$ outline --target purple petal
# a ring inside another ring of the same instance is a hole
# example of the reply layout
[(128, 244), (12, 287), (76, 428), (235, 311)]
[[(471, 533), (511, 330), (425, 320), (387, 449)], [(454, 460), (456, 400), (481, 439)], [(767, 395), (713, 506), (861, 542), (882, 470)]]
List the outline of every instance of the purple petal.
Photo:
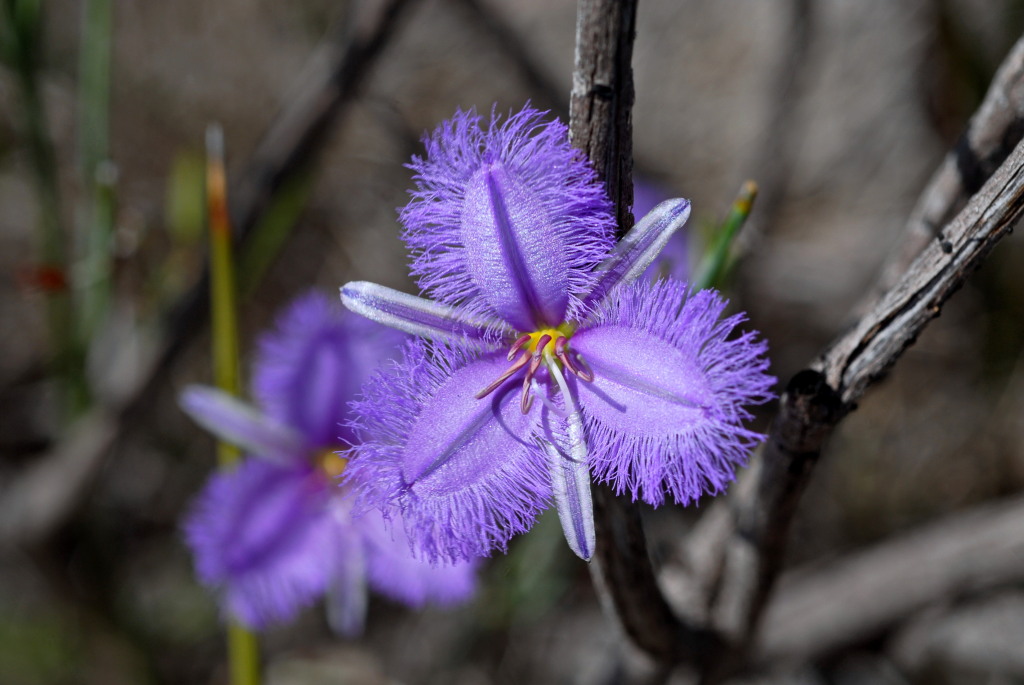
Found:
[(422, 288), (440, 302), (465, 305), (471, 312), (495, 314), (520, 331), (561, 323), (579, 307), (578, 294), (590, 289), (592, 268), (611, 250), (614, 222), (600, 181), (583, 156), (569, 145), (566, 126), (557, 121), (543, 122), (544, 113), (528, 108), (500, 123), (494, 114), (486, 131), (475, 112), (459, 112), (426, 140), (427, 158), (413, 161), (417, 188), (401, 216), (406, 229), (403, 236), (414, 253), (412, 270)]
[(406, 360), (384, 373), (379, 373), (364, 387), (365, 397), (354, 405), (364, 442), (356, 447), (348, 469), (350, 481), (358, 489), (363, 506), (400, 509), (413, 545), (432, 561), (454, 561), (488, 555), (492, 549), (504, 549), (510, 536), (528, 529), (550, 494), (549, 478), (539, 448), (532, 443), (537, 411), (525, 417), (519, 409), (518, 387), (512, 382), (481, 401), (473, 397), (509, 365), (503, 354), (490, 354), (477, 359), (467, 353), (447, 348), (430, 348), (417, 341), (406, 346)]
[(595, 548), (595, 534), (588, 455), (580, 413), (573, 408), (564, 420), (545, 411), (545, 425), (550, 421), (557, 424), (544, 432), (547, 439), (542, 443), (547, 454), (552, 483), (552, 491), (565, 537), (571, 549), (584, 560), (590, 561)]
[(547, 230), (550, 219), (538, 197), (500, 162), (485, 165), (468, 181), (461, 224), (462, 240), (467, 249), (467, 262), (473, 282), (491, 285), (481, 293), (498, 315), (520, 330), (557, 325), (564, 317), (568, 301), (569, 275), (562, 260), (566, 245), (555, 236), (549, 236)]
[(357, 520), (365, 538), (370, 582), (375, 590), (381, 594), (414, 608), (421, 608), (429, 603), (444, 606), (450, 606), (468, 600), (475, 592), (478, 560), (464, 561), (449, 565), (436, 565), (413, 556), (410, 543), (404, 529), (404, 523), (398, 514), (392, 514), (393, 525), (388, 525), (378, 510), (371, 510)]
[(326, 594), (326, 605), (328, 622), (333, 632), (346, 637), (355, 637), (364, 632), (368, 603), (367, 567), (362, 537), (357, 531), (361, 527), (359, 523), (351, 524), (347, 522), (343, 525), (337, 527), (336, 534), (338, 539), (337, 560), (334, 573), (329, 583)]
[(350, 282), (341, 288), (341, 301), (352, 311), (376, 322), (420, 337), (482, 349), (488, 348), (493, 341), (514, 336), (515, 331), (496, 319), (471, 314), (467, 311), (415, 296), (369, 282)]
[(592, 383), (575, 383), (584, 415), (594, 476), (612, 483), (618, 492), (627, 491), (653, 505), (662, 504), (666, 490), (681, 504), (688, 504), (704, 493), (719, 493), (735, 476), (735, 468), (745, 462), (750, 449), (764, 437), (742, 426), (750, 416), (746, 406), (766, 402), (775, 379), (765, 374), (768, 365), (765, 343), (750, 332), (728, 340), (735, 327), (743, 320), (742, 315), (721, 319), (725, 303), (713, 290), (689, 294), (684, 283), (668, 280), (651, 285), (641, 282), (619, 289), (595, 315), (595, 324), (574, 334), (570, 344), (596, 376)]
[(261, 413), (251, 406), (220, 390), (207, 386), (192, 385), (185, 388), (179, 397), (179, 405), (191, 418), (220, 439), (239, 447), (248, 454), (264, 458), (282, 465), (287, 465), (304, 461), (307, 454), (307, 446), (301, 435), (291, 428)]
[(396, 352), (405, 336), (352, 314), (322, 293), (312, 292), (296, 299), (278, 319), (274, 330), (261, 336), (253, 365), (253, 393), (268, 414), (299, 431), (308, 445), (317, 448), (337, 445), (339, 440), (350, 444), (354, 438), (344, 423), (348, 416), (348, 403), (355, 398), (362, 384), (380, 362)]
[(214, 474), (199, 496), (185, 524), (186, 539), (194, 554), (197, 573), (202, 583), (219, 593), (224, 611), (249, 627), (258, 629), (293, 617), (299, 609), (314, 602), (324, 591), (334, 572), (335, 523), (327, 508), (328, 484), (319, 474), (306, 467), (283, 468), (260, 460), (247, 460), (232, 472)]
[(595, 284), (583, 300), (586, 306), (591, 307), (598, 305), (620, 285), (629, 283), (637, 279), (660, 253), (673, 233), (684, 225), (690, 215), (690, 202), (684, 199), (675, 199), (662, 202), (636, 224), (616, 246), (612, 254), (597, 267)]

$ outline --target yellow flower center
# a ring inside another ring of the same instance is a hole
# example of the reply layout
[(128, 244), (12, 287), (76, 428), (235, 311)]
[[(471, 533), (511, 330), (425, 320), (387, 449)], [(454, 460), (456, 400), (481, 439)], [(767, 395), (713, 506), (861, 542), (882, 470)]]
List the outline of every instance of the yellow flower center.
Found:
[(344, 472), (348, 463), (348, 459), (342, 456), (338, 451), (329, 448), (321, 451), (315, 456), (315, 463), (319, 471), (330, 480), (337, 480)]
[(495, 380), (475, 395), (479, 399), (487, 396), (520, 370), (525, 369), (521, 402), (521, 410), (524, 414), (528, 412), (532, 403), (531, 383), (538, 370), (545, 361), (558, 367), (552, 367), (552, 371), (557, 374), (564, 368), (585, 382), (593, 381), (593, 375), (586, 366), (569, 348), (568, 343), (575, 330), (574, 326), (564, 323), (556, 327), (546, 327), (533, 332), (521, 335), (512, 345), (506, 358), (513, 364)]
[[(550, 356), (554, 353), (556, 342), (559, 346), (567, 344), (572, 334), (571, 328), (567, 324), (563, 324), (556, 328), (545, 328), (529, 333), (529, 341), (524, 344), (521, 348), (528, 351), (531, 355), (537, 352), (538, 345), (544, 336), (548, 337), (543, 349), (538, 353)], [(566, 338), (565, 343), (557, 343), (562, 338)]]

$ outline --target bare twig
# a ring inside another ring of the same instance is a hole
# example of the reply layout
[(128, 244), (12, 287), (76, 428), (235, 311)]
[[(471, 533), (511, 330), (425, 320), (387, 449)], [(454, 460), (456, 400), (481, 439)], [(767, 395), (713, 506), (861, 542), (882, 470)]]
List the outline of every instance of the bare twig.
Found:
[(125, 425), (130, 425), (124, 413), (130, 402), (138, 398), (144, 384), (156, 368), (157, 352), (140, 339), (134, 352), (134, 362), (111, 371), (117, 377), (115, 388), (106, 403), (98, 403), (70, 425), (59, 443), (29, 465), (0, 492), (0, 546), (26, 545), (45, 539), (74, 513), (86, 497), (106, 457)]
[(755, 485), (748, 497), (733, 502), (735, 527), (725, 549), (721, 596), (715, 608), (715, 626), (738, 645), (744, 645), (751, 637), (759, 615), (772, 588), (772, 582), (780, 568), (790, 523), (797, 504), (818, 459), (825, 440), (844, 412), (836, 394), (825, 382), (820, 373), (806, 370), (795, 375), (783, 393), (779, 410), (763, 452), (748, 476)]
[(794, 571), (781, 579), (779, 588), (766, 611), (755, 657), (759, 660), (792, 659), (801, 661), (822, 656), (843, 646), (868, 639), (934, 602), (952, 600), (965, 592), (977, 592), (1024, 580), (1024, 497), (1018, 497), (951, 516), (923, 528), (815, 570)]
[(245, 235), (251, 231), (278, 189), (298, 169), (316, 154), (344, 107), (358, 95), (367, 75), (398, 27), (402, 18), (416, 3), (412, 0), (388, 0), (380, 11), (372, 16), (357, 17), (352, 21), (364, 26), (347, 26), (345, 40), (326, 42), (311, 60), (303, 80), (287, 100), (287, 105), (278, 114), (245, 167), (238, 181), (231, 189), (233, 222), (237, 233)]
[(40, 539), (53, 530), (79, 505), (94, 480), (103, 456), (109, 451), (117, 435), (117, 420), (109, 412), (93, 411), (72, 423), (64, 440), (43, 458), (32, 463), (16, 480), (4, 490), (0, 503), (0, 545), (15, 545)]
[[(366, 75), (374, 64), (393, 35), (405, 13), (415, 4), (415, 0), (389, 0), (382, 9), (371, 17), (356, 17), (352, 22), (369, 26), (348, 27), (343, 41), (325, 43), (311, 59), (303, 81), (279, 112), (230, 191), (233, 230), (242, 245), (268, 209), (276, 191), (311, 161), (340, 115), (358, 94)], [(166, 369), (195, 332), (204, 329), (194, 323), (206, 319), (208, 312), (208, 273), (204, 270), (201, 280), (182, 301), (171, 317), (173, 334), (160, 370)]]
[(1021, 649), (1021, 637), (1024, 633), (1024, 592), (1020, 588), (1018, 580), (1006, 588), (961, 602), (930, 607), (897, 629), (887, 643), (887, 652), (900, 671), (913, 678), (936, 672), (956, 673), (957, 680), (966, 681), (975, 676), (1007, 682), (1021, 682), (1024, 678), (1024, 653)]
[(1006, 158), (1024, 134), (1024, 37), (1014, 46), (998, 70), (981, 105), (972, 117), (965, 132), (926, 186), (905, 227), (900, 245), (892, 251), (890, 260), (886, 263), (876, 284), (859, 309), (862, 313), (884, 292), (893, 286), (929, 242), (935, 240), (945, 246), (946, 240), (940, 229), (949, 221), (970, 195), (976, 192)]
[[(584, 151), (600, 173), (618, 214), (620, 231), (631, 227), (631, 108), (633, 101), (633, 85), (630, 65), (635, 28), (636, 1), (618, 2), (614, 0), (580, 0), (578, 4), (575, 66), (570, 104), (570, 134), (574, 145)], [(603, 606), (617, 619), (623, 631), (635, 645), (659, 662), (671, 661), (678, 624), (657, 586), (638, 513), (632, 505), (619, 501), (606, 487), (594, 486), (593, 492), (597, 547), (591, 569)]]
[(1024, 209), (1024, 146), (1018, 144), (1011, 154), (957, 216), (941, 230), (945, 238), (942, 244), (931, 242), (911, 264), (905, 274), (851, 330), (833, 343), (814, 365), (838, 391), (844, 403), (855, 403), (870, 384), (883, 375), (930, 321), (939, 315), (943, 304), (963, 283), (999, 240), (1012, 230)]
[(635, 34), (636, 0), (579, 0), (578, 4), (575, 64), (570, 104), (570, 135), (573, 145), (585, 152), (600, 174), (616, 209), (619, 230), (622, 235), (632, 227), (632, 110), (634, 95), (631, 61)]
[[(585, 151), (598, 170), (615, 205), (621, 232), (631, 228), (632, 179), (631, 108), (633, 101), (633, 85), (630, 65), (635, 28), (636, 1), (581, 0), (578, 5), (576, 58), (570, 107), (570, 128), (573, 145)], [(653, 660), (655, 672), (681, 659), (700, 661), (716, 651), (717, 644), (712, 633), (686, 625), (676, 618), (657, 585), (636, 505), (616, 496), (607, 486), (594, 486), (593, 493), (597, 545), (591, 569), (597, 591), (607, 612), (611, 614), (632, 644)]]
[(782, 398), (779, 416), (773, 424), (751, 501), (739, 503), (736, 526), (727, 551), (718, 623), (728, 632), (740, 654), (747, 649), (781, 562), (789, 520), (826, 438), (869, 385), (881, 377), (940, 310), (943, 303), (958, 289), (1000, 238), (1006, 235), (1024, 212), (1024, 144), (1020, 144), (943, 232), (949, 246), (929, 245), (897, 283), (856, 326), (830, 346), (811, 369), (798, 373)]

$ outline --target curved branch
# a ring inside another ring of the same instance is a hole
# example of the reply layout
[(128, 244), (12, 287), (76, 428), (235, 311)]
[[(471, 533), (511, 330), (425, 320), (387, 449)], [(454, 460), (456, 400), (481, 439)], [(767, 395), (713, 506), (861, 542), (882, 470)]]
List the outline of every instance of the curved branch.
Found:
[(996, 73), (983, 101), (971, 119), (963, 135), (934, 174), (920, 197), (905, 227), (901, 243), (892, 252), (891, 257), (882, 270), (880, 278), (858, 311), (862, 312), (881, 294), (893, 286), (930, 241), (943, 238), (941, 229), (970, 195), (978, 191), (995, 170), (1006, 158), (1024, 134), (1024, 37), (1016, 43)]
[(897, 282), (851, 330), (836, 340), (809, 369), (798, 373), (780, 401), (780, 409), (759, 464), (752, 496), (736, 504), (739, 514), (726, 553), (722, 588), (716, 616), (718, 626), (733, 640), (737, 656), (730, 657), (730, 667), (741, 661), (747, 651), (780, 566), (791, 516), (826, 439), (871, 384), (881, 378), (930, 321), (940, 313), (942, 304), (957, 290), (999, 240), (1009, 233), (1024, 213), (1024, 143), (1020, 143), (960, 213), (943, 230), (948, 245), (931, 242)]

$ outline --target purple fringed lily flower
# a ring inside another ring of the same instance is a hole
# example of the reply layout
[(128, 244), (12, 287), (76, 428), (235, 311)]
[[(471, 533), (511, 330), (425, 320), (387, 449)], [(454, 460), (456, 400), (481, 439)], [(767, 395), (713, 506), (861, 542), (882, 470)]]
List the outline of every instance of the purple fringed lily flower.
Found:
[(766, 374), (765, 344), (749, 333), (728, 338), (743, 316), (721, 317), (725, 304), (715, 292), (692, 293), (679, 281), (633, 284), (690, 214), (687, 200), (670, 200), (655, 207), (616, 245), (609, 203), (598, 179), (581, 154), (569, 146), (565, 125), (542, 122), (542, 113), (527, 109), (501, 122), (493, 115), (487, 130), (474, 112), (460, 112), (426, 140), (427, 157), (413, 161), (417, 187), (401, 215), (419, 284), (432, 299), (424, 299), (365, 282), (347, 283), (340, 292), (347, 307), (379, 322), (434, 340), (407, 343), (404, 360), (389, 372), (376, 374), (355, 406), (359, 426), (370, 438), (357, 447), (350, 468), (364, 501), (400, 508), (409, 537), (431, 558), (449, 560), (485, 555), (528, 527), (553, 496), (568, 543), (581, 558), (590, 559), (595, 545), (590, 485), (592, 475), (652, 504), (661, 504), (667, 491), (681, 504), (722, 489), (760, 435), (745, 428), (746, 405), (767, 401), (773, 379)]
[(382, 594), (417, 608), (428, 602), (450, 604), (469, 598), (475, 587), (475, 563), (436, 567), (412, 557), (409, 542), (401, 530), (389, 531), (380, 511), (353, 518), (348, 487), (339, 488), (337, 478), (346, 468), (346, 451), (356, 439), (348, 425), (349, 403), (374, 367), (400, 344), (405, 336), (345, 312), (317, 293), (300, 298), (281, 317), (275, 331), (262, 337), (254, 367), (254, 392), (262, 412), (212, 388), (192, 386), (181, 397), (182, 406), (200, 424), (254, 456), (232, 470), (215, 474), (201, 493), (184, 527), (201, 582), (217, 591), (225, 611), (252, 629), (292, 618), (300, 608), (327, 594), (329, 621), (340, 634), (360, 633), (365, 619), (367, 584)]

